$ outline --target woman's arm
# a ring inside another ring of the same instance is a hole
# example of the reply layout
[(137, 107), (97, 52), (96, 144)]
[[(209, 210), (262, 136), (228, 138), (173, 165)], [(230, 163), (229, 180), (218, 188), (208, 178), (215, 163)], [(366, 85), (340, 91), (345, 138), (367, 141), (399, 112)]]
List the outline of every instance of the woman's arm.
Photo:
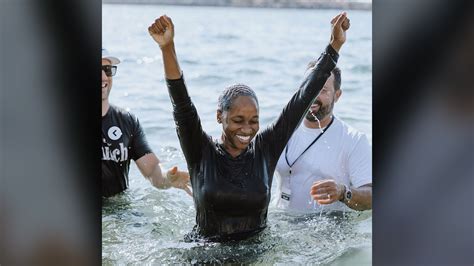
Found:
[(174, 45), (174, 25), (171, 19), (168, 16), (164, 15), (154, 21), (154, 23), (148, 28), (149, 33), (154, 40), (158, 43), (162, 53), (166, 79), (175, 80), (181, 78), (181, 70), (177, 58)]
[(173, 111), (177, 132), (184, 155), (189, 166), (200, 160), (203, 144), (207, 138), (206, 134), (202, 130), (200, 120), (196, 109), (190, 99), (177, 58), (174, 45), (174, 26), (171, 18), (164, 15), (154, 21), (148, 29), (150, 35), (160, 47), (162, 54), (166, 80), (169, 94), (173, 105)]
[(275, 122), (262, 132), (259, 137), (262, 146), (267, 147), (271, 161), (275, 164), (292, 134), (312, 104), (327, 80), (336, 64), (339, 56), (338, 53), (346, 39), (345, 32), (349, 27), (349, 22), (345, 12), (333, 18), (331, 22), (332, 26), (331, 38), (329, 44), (319, 58), (316, 65), (310, 71), (301, 84), (298, 91), (296, 92), (285, 107), (280, 115)]

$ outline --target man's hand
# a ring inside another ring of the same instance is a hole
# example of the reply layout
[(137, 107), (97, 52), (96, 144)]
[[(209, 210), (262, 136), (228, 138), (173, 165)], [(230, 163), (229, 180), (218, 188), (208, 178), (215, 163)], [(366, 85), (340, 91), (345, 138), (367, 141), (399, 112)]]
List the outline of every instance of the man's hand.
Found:
[(331, 179), (323, 180), (314, 182), (311, 188), (310, 193), (314, 200), (321, 204), (330, 204), (334, 202), (338, 201), (343, 198), (344, 185), (338, 183)]
[(350, 21), (348, 17), (347, 19), (347, 15), (346, 12), (342, 12), (331, 20), (332, 27), (331, 34), (330, 45), (338, 52), (346, 40), (346, 32), (350, 27)]
[(188, 172), (180, 171), (177, 170), (179, 169), (175, 166), (167, 171), (166, 178), (171, 186), (177, 188), (183, 189), (184, 190), (191, 196), (192, 196), (192, 192), (190, 188), (190, 177)]
[(174, 26), (172, 20), (168, 16), (164, 15), (163, 15), (156, 19), (155, 21), (152, 25), (148, 27), (148, 31), (151, 36), (159, 45), (161, 49), (162, 49), (173, 43), (174, 35)]

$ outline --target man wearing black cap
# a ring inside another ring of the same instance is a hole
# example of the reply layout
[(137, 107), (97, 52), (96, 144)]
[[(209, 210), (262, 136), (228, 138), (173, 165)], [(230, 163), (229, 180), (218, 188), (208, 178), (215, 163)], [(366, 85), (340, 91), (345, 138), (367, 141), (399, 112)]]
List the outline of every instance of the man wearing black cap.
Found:
[(189, 187), (189, 174), (186, 172), (178, 171), (177, 167), (171, 168), (163, 178), (160, 162), (147, 143), (144, 132), (138, 120), (134, 115), (119, 107), (110, 104), (108, 99), (112, 87), (113, 77), (117, 70), (117, 64), (121, 63), (118, 58), (108, 55), (107, 51), (103, 48), (102, 53), (102, 145), (102, 196), (107, 197), (115, 195), (127, 189), (130, 160), (133, 159), (136, 163), (141, 173), (157, 188), (164, 189), (171, 187), (180, 188), (191, 194)]

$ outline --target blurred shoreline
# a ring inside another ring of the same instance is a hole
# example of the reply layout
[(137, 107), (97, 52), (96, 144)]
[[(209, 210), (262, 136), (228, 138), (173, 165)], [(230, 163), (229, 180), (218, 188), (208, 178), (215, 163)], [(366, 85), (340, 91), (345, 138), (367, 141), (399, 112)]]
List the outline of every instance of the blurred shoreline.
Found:
[(324, 0), (103, 0), (103, 4), (143, 4), (176, 5), (199, 6), (210, 6), (233, 7), (249, 7), (272, 8), (300, 8), (323, 9), (363, 10), (372, 10), (372, 1), (370, 0)]

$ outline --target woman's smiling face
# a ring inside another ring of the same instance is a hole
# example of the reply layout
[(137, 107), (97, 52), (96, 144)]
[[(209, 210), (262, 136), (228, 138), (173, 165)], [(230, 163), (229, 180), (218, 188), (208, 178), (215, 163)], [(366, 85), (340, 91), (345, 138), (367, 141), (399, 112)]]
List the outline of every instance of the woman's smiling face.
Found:
[(226, 111), (217, 111), (217, 119), (218, 123), (222, 123), (223, 129), (222, 139), (225, 150), (234, 157), (235, 157), (245, 150), (255, 136), (259, 129), (258, 105), (255, 99), (250, 96), (237, 96), (232, 102), (230, 109)]

